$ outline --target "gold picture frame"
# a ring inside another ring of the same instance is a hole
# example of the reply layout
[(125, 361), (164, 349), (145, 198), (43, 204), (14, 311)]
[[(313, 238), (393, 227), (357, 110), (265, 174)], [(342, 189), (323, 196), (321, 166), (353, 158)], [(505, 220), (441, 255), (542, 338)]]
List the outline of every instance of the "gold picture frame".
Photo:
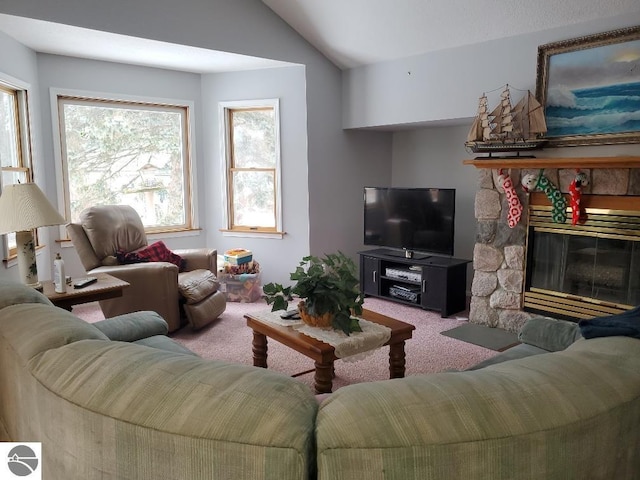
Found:
[(640, 143), (640, 26), (636, 26), (538, 46), (536, 90), (536, 97), (543, 106), (547, 123), (547, 147)]

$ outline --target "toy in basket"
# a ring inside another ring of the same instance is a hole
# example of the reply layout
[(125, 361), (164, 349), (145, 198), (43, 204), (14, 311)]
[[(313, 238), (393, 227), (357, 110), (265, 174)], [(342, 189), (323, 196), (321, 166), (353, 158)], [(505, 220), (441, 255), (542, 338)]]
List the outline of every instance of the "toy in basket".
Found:
[(262, 288), (260, 278), (260, 267), (257, 261), (251, 260), (251, 261), (237, 265), (224, 262), (223, 266), (220, 270), (218, 277), (220, 284), (220, 290), (225, 293), (227, 301), (246, 303), (251, 303), (259, 300), (262, 296)]
[(252, 261), (252, 251), (240, 248), (235, 249), (227, 250), (224, 255), (224, 262), (233, 265), (240, 265), (248, 263)]

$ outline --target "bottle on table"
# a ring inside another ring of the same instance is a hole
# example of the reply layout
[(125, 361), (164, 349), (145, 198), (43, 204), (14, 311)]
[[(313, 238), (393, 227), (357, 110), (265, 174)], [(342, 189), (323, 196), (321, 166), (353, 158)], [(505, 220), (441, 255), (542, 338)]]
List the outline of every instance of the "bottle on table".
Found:
[(61, 253), (57, 253), (54, 262), (54, 289), (56, 293), (66, 293), (67, 289), (65, 270), (64, 262), (60, 254)]

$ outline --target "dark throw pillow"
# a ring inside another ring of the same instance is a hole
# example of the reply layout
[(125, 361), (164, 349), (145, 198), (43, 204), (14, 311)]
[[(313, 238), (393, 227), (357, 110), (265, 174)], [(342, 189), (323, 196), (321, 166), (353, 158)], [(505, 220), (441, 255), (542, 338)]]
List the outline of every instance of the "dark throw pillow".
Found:
[(632, 309), (619, 314), (579, 321), (579, 325), (582, 335), (587, 339), (599, 337), (614, 336), (627, 336), (640, 339), (640, 305)]
[(132, 252), (126, 252), (118, 251), (117, 254), (118, 261), (122, 264), (127, 264), (149, 262), (168, 262), (178, 266), (179, 271), (183, 271), (186, 265), (186, 261), (181, 257), (173, 252), (161, 241), (157, 241), (157, 242)]

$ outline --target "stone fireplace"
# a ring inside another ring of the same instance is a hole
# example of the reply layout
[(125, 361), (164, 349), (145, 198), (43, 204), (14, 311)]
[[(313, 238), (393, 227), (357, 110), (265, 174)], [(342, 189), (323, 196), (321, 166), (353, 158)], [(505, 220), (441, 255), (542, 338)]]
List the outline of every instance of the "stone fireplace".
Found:
[[(470, 322), (516, 331), (533, 315), (545, 315), (576, 320), (620, 312), (640, 303), (640, 197), (640, 157), (615, 157), (611, 159), (479, 159), (465, 162), (478, 166), (479, 186), (475, 199), (476, 237), (473, 258), (474, 275), (471, 289)], [(578, 168), (589, 176), (589, 186), (583, 189), (583, 205), (587, 210), (586, 222), (574, 226), (571, 222), (571, 208), (567, 206), (568, 218), (565, 224), (554, 223), (551, 218), (551, 202), (542, 191), (528, 194), (519, 185), (523, 176), (540, 172), (539, 164), (558, 168), (544, 168), (544, 175), (561, 190), (569, 203), (568, 188)], [(499, 167), (509, 172), (523, 207), (522, 218), (513, 229), (507, 223), (507, 198), (497, 181)], [(518, 169), (514, 165), (526, 167)]]

